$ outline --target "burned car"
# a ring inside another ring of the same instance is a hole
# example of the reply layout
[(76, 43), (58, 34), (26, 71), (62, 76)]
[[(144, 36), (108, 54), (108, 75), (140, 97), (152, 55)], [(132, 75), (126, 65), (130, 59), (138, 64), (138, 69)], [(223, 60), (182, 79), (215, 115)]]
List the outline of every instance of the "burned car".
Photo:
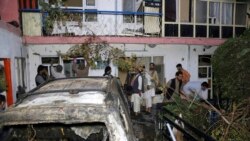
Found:
[(52, 80), (32, 90), (23, 96), (13, 107), (9, 108), (4, 112), (0, 114), (0, 135), (1, 141), (22, 141), (26, 140), (41, 141), (136, 141), (130, 118), (127, 98), (121, 89), (119, 79), (115, 78), (101, 77), (87, 77), (85, 78), (69, 78)]

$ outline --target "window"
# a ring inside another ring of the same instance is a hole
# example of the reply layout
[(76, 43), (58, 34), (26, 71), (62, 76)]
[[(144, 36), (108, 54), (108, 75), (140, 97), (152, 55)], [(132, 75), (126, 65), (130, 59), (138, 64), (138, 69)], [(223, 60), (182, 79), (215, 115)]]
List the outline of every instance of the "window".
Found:
[(223, 3), (222, 6), (222, 24), (231, 25), (233, 24), (233, 15), (234, 11), (233, 4), (231, 3)]
[(134, 23), (135, 21), (135, 16), (133, 15), (123, 15), (123, 22), (126, 23)]
[(82, 7), (82, 0), (67, 0), (64, 2), (64, 6), (69, 7)]
[[(68, 60), (63, 60), (63, 63), (64, 73), (66, 76), (67, 77), (76, 77), (76, 73), (73, 72), (73, 68), (72, 67), (73, 63), (73, 59), (66, 59)], [(82, 58), (78, 58), (76, 59), (77, 61), (76, 60), (77, 68), (81, 62), (82, 64), (82, 62), (85, 63), (85, 60)]]
[(211, 55), (199, 55), (198, 66), (198, 77), (201, 78), (211, 78), (211, 72), (212, 74), (211, 69)]
[(53, 66), (55, 66), (59, 64), (60, 64), (60, 58), (58, 57), (42, 57), (41, 60), (43, 66), (47, 67), (48, 75), (50, 76), (51, 75), (50, 72), (50, 66), (52, 60), (53, 62)]
[(246, 25), (246, 20), (245, 16), (246, 18), (247, 5), (245, 4), (236, 4), (236, 8), (235, 19), (235, 24), (238, 25)]
[(60, 59), (58, 58), (60, 57), (42, 57), (41, 60), (42, 60), (42, 64), (50, 64), (51, 62), (52, 60), (54, 64), (55, 63), (59, 64)]
[(218, 2), (210, 2), (209, 9), (209, 23), (212, 24), (219, 24), (220, 22), (220, 3)]
[(106, 61), (100, 60), (95, 62), (95, 67), (92, 68), (94, 69), (105, 69), (105, 67), (109, 65), (109, 61)]
[(243, 33), (247, 27), (247, 2), (243, 0), (237, 0), (233, 1), (227, 0), (222, 1), (216, 0), (165, 0), (164, 11), (165, 15), (164, 24), (165, 29), (163, 34), (168, 37), (174, 36), (175, 37), (196, 37), (217, 38), (227, 38), (236, 37)]
[(199, 23), (206, 23), (207, 21), (207, 1), (197, 0), (196, 5), (196, 22)]
[(193, 22), (194, 18), (193, 20), (194, 17), (193, 16), (194, 5), (194, 1), (192, 0), (180, 0), (180, 20), (181, 22), (188, 23)]
[(86, 6), (95, 6), (95, 0), (86, 0)]
[(97, 22), (97, 13), (86, 13), (85, 16), (85, 21), (88, 22)]
[(165, 13), (165, 21), (170, 22), (175, 22), (176, 20), (176, 12), (177, 14), (176, 7), (176, 0), (166, 0), (165, 3), (165, 10), (166, 8)]
[(213, 84), (212, 83), (212, 72), (211, 57), (213, 56), (209, 55), (199, 55), (198, 60), (198, 77), (202, 79), (207, 79), (207, 81), (209, 85), (208, 92), (207, 90), (208, 98), (211, 99), (213, 98), (212, 91)]

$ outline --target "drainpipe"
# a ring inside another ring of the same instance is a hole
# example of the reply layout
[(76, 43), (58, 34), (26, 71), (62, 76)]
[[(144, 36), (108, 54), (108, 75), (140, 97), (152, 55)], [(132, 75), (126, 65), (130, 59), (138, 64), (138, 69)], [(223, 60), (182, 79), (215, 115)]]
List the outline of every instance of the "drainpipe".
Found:
[[(115, 14), (115, 35), (117, 35), (117, 26), (118, 28), (117, 23), (117, 14)], [(117, 0), (115, 0), (115, 10), (117, 13), (117, 7), (118, 3), (117, 5)]]
[(163, 0), (162, 3), (162, 12), (161, 10), (162, 15), (161, 20), (162, 18), (161, 22), (162, 22), (161, 24), (162, 28), (161, 26), (161, 31), (162, 35), (160, 36), (164, 37), (165, 35), (165, 0)]
[(191, 54), (191, 48), (189, 44), (188, 46), (188, 56), (187, 63), (188, 61), (187, 71), (188, 69), (190, 73), (190, 68), (191, 64), (190, 60)]

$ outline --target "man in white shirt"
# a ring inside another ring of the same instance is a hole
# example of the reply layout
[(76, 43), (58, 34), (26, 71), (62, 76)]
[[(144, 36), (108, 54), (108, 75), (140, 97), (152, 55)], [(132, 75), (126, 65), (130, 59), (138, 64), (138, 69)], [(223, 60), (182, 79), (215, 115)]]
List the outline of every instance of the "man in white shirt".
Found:
[(146, 112), (151, 113), (152, 103), (152, 99), (155, 95), (155, 89), (151, 81), (151, 77), (149, 73), (145, 70), (145, 66), (143, 66), (143, 71), (142, 75), (143, 73), (144, 90), (143, 97), (145, 101), (146, 111)]
[(141, 100), (142, 92), (142, 75), (141, 77), (142, 68), (140, 67), (138, 68), (136, 68), (137, 73), (132, 80), (131, 85), (133, 89), (133, 93), (131, 97), (131, 101), (133, 104), (133, 110), (136, 116), (140, 113)]
[(207, 90), (209, 86), (210, 85), (206, 82), (205, 81), (201, 83), (202, 82), (192, 81), (194, 82), (189, 82), (183, 87), (183, 91), (185, 95), (189, 97), (189, 98), (192, 97), (199, 100), (203, 100), (203, 99), (207, 100), (208, 96)]
[(62, 73), (63, 67), (61, 65), (57, 65), (55, 69), (52, 65), (51, 63), (51, 73), (54, 78), (65, 78), (66, 77), (65, 74)]

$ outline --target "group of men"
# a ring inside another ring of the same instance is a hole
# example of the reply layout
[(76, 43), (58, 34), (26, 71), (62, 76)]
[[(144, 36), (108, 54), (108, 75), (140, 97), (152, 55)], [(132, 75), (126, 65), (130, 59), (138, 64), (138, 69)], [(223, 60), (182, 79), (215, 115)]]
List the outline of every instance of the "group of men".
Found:
[(146, 107), (145, 111), (149, 113), (151, 112), (152, 102), (152, 97), (154, 97), (156, 88), (158, 86), (159, 82), (158, 74), (156, 70), (155, 65), (154, 63), (150, 63), (149, 70), (149, 71), (146, 70), (144, 66), (137, 67), (135, 71), (136, 71), (136, 75), (133, 78), (131, 82), (132, 89), (133, 93), (131, 97), (131, 101), (133, 104), (133, 110), (135, 114), (136, 115), (138, 115), (140, 113), (141, 101), (144, 100), (145, 100), (145, 107)]
[(179, 96), (182, 98), (186, 98), (190, 99), (191, 98), (199, 100), (203, 100), (208, 98), (207, 91), (209, 85), (206, 81), (202, 82), (196, 81), (190, 81), (191, 74), (190, 76), (190, 74), (187, 70), (183, 69), (181, 64), (178, 64), (176, 65), (177, 71), (174, 78), (168, 81), (167, 86), (167, 91), (166, 95), (167, 99), (171, 99), (174, 94), (176, 95), (174, 96)]
[[(86, 62), (80, 62), (77, 66), (77, 61), (75, 58), (73, 61), (72, 67), (72, 71), (75, 72), (77, 77), (83, 77), (88, 76), (89, 68), (89, 66), (84, 63)], [(39, 65), (37, 69), (37, 74), (35, 78), (36, 85), (38, 86), (46, 82), (50, 77), (49, 78), (47, 67), (43, 66), (44, 65)], [(66, 76), (63, 72), (62, 74), (63, 69), (62, 65), (56, 65), (54, 68), (53, 63), (54, 63), (52, 59), (51, 62), (50, 69), (51, 77), (56, 78), (65, 78)]]
[[(141, 101), (144, 100), (145, 102), (145, 107), (146, 107), (145, 111), (149, 113), (151, 112), (152, 102), (153, 97), (155, 96), (156, 90), (159, 85), (159, 81), (158, 74), (156, 70), (155, 65), (154, 63), (150, 63), (149, 71), (145, 70), (145, 66), (141, 66), (136, 68), (136, 74), (133, 78), (131, 82), (132, 89), (133, 93), (131, 97), (131, 100), (133, 108), (135, 115), (137, 115), (140, 113)], [(177, 71), (175, 75), (175, 78), (171, 79), (168, 81), (166, 87), (165, 85), (166, 92), (163, 91), (166, 99), (171, 100), (173, 100), (176, 96), (180, 96), (181, 98), (188, 99), (202, 100), (207, 99), (207, 90), (209, 86), (207, 82), (190, 81), (190, 77), (191, 77), (190, 73), (184, 69), (183, 69), (181, 64), (176, 64)]]

